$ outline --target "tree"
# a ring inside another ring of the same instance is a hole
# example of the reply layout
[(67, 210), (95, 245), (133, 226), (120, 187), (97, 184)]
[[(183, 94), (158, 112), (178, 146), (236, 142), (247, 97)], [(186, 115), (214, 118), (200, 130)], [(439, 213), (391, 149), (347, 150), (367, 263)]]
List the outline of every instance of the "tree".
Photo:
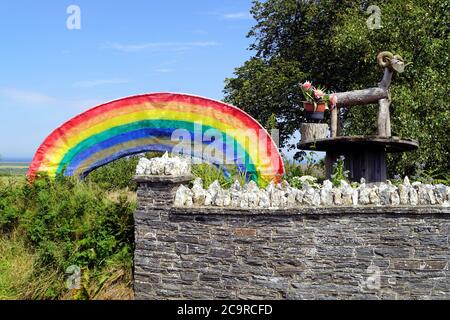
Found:
[[(374, 86), (382, 79), (382, 72), (375, 62), (378, 52), (387, 50), (401, 55), (405, 60), (413, 62), (403, 74), (395, 76), (391, 90), (393, 101), (391, 109), (393, 135), (420, 140), (421, 146), (420, 151), (389, 156), (388, 169), (391, 174), (412, 175), (421, 167), (437, 170), (442, 173), (448, 172), (450, 168), (450, 114), (449, 106), (450, 88), (448, 80), (450, 76), (449, 55), (450, 5), (449, 1), (395, 0), (375, 2), (381, 9), (381, 29), (369, 29), (366, 22), (369, 17), (366, 11), (372, 1), (339, 0), (306, 1), (302, 0), (269, 0), (255, 2), (251, 11), (257, 23), (247, 35), (255, 39), (250, 48), (256, 55), (236, 70), (233, 78), (226, 79), (224, 92), (226, 101), (244, 109), (264, 124), (273, 113), (277, 116), (281, 145), (285, 146), (289, 137), (298, 129), (300, 122), (304, 121), (301, 102), (303, 98), (298, 86), (301, 81), (310, 80), (333, 91), (347, 91)], [(341, 113), (344, 134), (376, 134), (376, 117), (378, 106), (351, 107)]]

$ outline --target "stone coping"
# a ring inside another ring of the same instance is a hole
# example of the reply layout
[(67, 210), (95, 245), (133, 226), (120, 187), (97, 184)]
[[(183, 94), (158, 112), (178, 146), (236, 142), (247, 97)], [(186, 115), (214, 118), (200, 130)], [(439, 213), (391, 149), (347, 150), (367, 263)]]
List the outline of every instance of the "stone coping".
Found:
[(205, 215), (238, 216), (297, 216), (306, 215), (310, 216), (317, 215), (365, 215), (371, 214), (426, 215), (447, 215), (450, 219), (450, 207), (436, 206), (353, 206), (349, 207), (303, 207), (280, 209), (253, 209), (206, 207), (172, 207), (168, 210), (170, 214), (182, 216)]

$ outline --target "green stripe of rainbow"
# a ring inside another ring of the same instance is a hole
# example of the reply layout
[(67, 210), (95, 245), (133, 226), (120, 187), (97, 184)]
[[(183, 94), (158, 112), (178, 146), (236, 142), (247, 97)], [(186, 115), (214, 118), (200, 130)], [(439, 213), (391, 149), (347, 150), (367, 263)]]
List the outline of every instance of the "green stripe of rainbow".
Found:
[(193, 132), (196, 124), (201, 124), (203, 131), (213, 128), (228, 138), (223, 141), (223, 150), (217, 150), (220, 159), (221, 153), (237, 146), (236, 161), (248, 158), (251, 163), (245, 163), (248, 172), (254, 173), (258, 182), (270, 181), (281, 176), (284, 172), (283, 162), (277, 147), (268, 133), (259, 123), (243, 111), (233, 106), (218, 101), (190, 95), (169, 93), (156, 93), (129, 97), (110, 102), (86, 111), (65, 123), (50, 134), (38, 149), (30, 167), (28, 175), (32, 179), (40, 172), (45, 172), (52, 176), (63, 172), (67, 175), (83, 176), (97, 167), (123, 156), (151, 150), (171, 150), (175, 143), (170, 140), (170, 133), (181, 128)]

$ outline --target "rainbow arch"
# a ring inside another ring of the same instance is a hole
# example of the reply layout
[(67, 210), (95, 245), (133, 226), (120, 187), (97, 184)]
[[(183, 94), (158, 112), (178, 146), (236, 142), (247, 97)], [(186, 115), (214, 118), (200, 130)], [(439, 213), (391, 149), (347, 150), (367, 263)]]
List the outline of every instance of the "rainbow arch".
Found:
[[(186, 133), (192, 137), (200, 137), (200, 147), (182, 148), (181, 153), (206, 160), (225, 169), (224, 158), (241, 167), (254, 180), (259, 183), (277, 179), (284, 174), (283, 162), (277, 147), (268, 133), (257, 121), (243, 111), (229, 104), (201, 97), (184, 94), (168, 93), (155, 93), (128, 97), (103, 104), (87, 111), (71, 119), (52, 132), (39, 147), (30, 166), (28, 176), (33, 180), (39, 172), (44, 172), (51, 176), (59, 175), (85, 177), (92, 170), (123, 157), (150, 151), (172, 151), (179, 146), (180, 141), (172, 138), (178, 132)], [(212, 132), (216, 132), (213, 139), (205, 139)]]

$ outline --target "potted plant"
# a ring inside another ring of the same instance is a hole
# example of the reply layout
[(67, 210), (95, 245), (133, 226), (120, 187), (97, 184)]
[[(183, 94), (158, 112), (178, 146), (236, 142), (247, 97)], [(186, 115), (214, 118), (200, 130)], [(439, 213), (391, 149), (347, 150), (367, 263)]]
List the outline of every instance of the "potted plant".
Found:
[(307, 81), (301, 85), (301, 89), (306, 100), (307, 101), (303, 101), (304, 113), (306, 119), (315, 120), (319, 121), (324, 119), (325, 110), (329, 109), (328, 104), (331, 104), (334, 108), (337, 103), (337, 97), (335, 93), (331, 94), (327, 94), (323, 88), (318, 87), (314, 87), (311, 82)]

